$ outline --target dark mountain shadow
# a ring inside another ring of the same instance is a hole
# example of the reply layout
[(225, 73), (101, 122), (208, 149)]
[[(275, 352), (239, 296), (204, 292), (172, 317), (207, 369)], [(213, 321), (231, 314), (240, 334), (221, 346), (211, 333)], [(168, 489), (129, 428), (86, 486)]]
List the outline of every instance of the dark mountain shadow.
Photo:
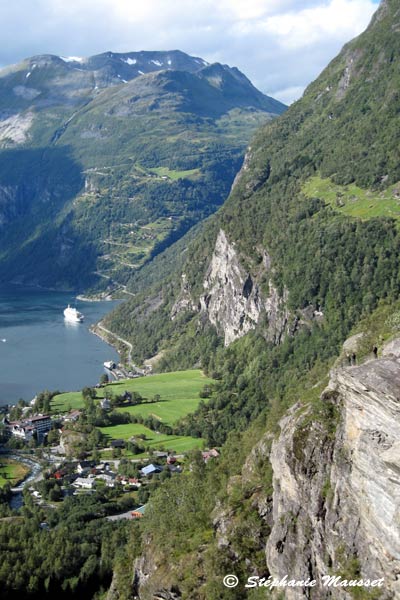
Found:
[(95, 256), (84, 239), (80, 239), (71, 227), (71, 216), (68, 210), (68, 204), (81, 190), (84, 184), (81, 165), (74, 159), (68, 146), (61, 147), (26, 149), (8, 149), (0, 152), (0, 280), (51, 286), (60, 280), (59, 273), (65, 271), (65, 282), (75, 282), (77, 286), (94, 268)]

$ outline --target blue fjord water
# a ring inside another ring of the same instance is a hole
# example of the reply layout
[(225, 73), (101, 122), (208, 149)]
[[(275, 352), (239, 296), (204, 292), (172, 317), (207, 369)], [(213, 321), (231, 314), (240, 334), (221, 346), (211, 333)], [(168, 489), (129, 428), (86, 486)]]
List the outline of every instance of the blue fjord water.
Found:
[[(115, 306), (115, 302), (86, 302), (75, 300), (75, 295), (71, 293), (28, 289), (17, 286), (0, 286), (0, 405), (14, 403), (20, 398), (29, 401), (39, 392), (45, 389), (65, 391), (77, 390), (87, 385), (95, 385), (104, 371), (103, 362), (107, 360), (119, 360), (116, 351), (89, 331), (89, 326), (100, 319)], [(82, 324), (69, 324), (64, 321), (63, 311), (69, 302), (86, 316)]]

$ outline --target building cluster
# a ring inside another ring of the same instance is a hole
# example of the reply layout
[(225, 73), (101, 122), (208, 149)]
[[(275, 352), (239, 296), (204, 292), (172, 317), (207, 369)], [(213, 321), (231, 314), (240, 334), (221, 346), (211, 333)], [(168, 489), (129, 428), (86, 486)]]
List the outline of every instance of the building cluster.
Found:
[[(65, 462), (47, 474), (46, 481), (56, 480), (61, 490), (63, 499), (72, 495), (95, 493), (96, 488), (102, 486), (113, 487), (122, 486), (126, 492), (139, 489), (142, 485), (141, 476), (133, 477), (114, 473), (109, 462), (97, 462), (93, 460), (83, 460), (77, 463), (76, 461)], [(107, 517), (109, 520), (117, 520), (121, 518), (137, 519), (143, 516), (145, 509), (145, 505), (141, 505), (135, 509), (119, 514)], [(35, 502), (39, 504), (44, 504), (43, 494), (32, 485), (29, 490)]]
[[(95, 464), (93, 461), (80, 461), (77, 466), (74, 474), (69, 475), (68, 479), (74, 488), (82, 490), (93, 490), (99, 484), (114, 488), (118, 485), (127, 486), (134, 488), (142, 487), (140, 479), (116, 474), (111, 468), (108, 462)], [(62, 469), (55, 472), (54, 477), (57, 479), (65, 478), (66, 474)]]
[(159, 458), (166, 458), (165, 465), (155, 464), (149, 464), (138, 471), (138, 477), (125, 476), (114, 472), (108, 462), (97, 463), (90, 460), (84, 460), (77, 463), (70, 463), (58, 468), (51, 476), (57, 480), (62, 484), (68, 484), (75, 488), (75, 492), (82, 491), (91, 491), (96, 489), (99, 485), (113, 488), (119, 486), (126, 488), (137, 489), (141, 487), (144, 480), (150, 479), (153, 475), (161, 473), (164, 469), (176, 473), (181, 473), (182, 468), (177, 462), (177, 457), (159, 452)]
[(97, 463), (94, 461), (85, 460), (77, 463), (66, 463), (50, 475), (62, 484), (68, 484), (77, 489), (87, 490), (91, 490), (95, 488), (96, 480), (103, 480), (106, 485), (110, 485), (110, 487), (114, 487), (114, 481), (116, 477), (115, 473), (113, 473), (108, 462), (95, 464)]
[(35, 434), (39, 442), (47, 432), (51, 430), (52, 422), (50, 416), (46, 415), (37, 415), (16, 421), (9, 421), (6, 417), (3, 421), (8, 435), (27, 441), (29, 441)]

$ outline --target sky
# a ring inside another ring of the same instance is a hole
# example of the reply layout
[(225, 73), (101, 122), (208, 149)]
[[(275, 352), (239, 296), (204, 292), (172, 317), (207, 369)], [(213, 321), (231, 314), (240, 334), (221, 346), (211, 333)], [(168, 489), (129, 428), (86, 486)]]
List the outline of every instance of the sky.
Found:
[(304, 89), (340, 50), (343, 45), (366, 28), (378, 4), (377, 0), (20, 0), (16, 2), (0, 0), (0, 66), (16, 63), (29, 56), (47, 53), (65, 56), (88, 56), (111, 50), (117, 52), (178, 49), (211, 62), (219, 62), (239, 67), (260, 90), (288, 104), (300, 97)]

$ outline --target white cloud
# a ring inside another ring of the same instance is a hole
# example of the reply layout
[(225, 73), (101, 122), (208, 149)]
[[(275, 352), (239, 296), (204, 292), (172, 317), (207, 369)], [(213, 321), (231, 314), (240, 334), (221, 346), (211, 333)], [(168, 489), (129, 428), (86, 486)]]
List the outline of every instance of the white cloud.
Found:
[(338, 36), (348, 38), (355, 36), (360, 30), (360, 24), (367, 24), (375, 7), (369, 7), (365, 0), (332, 0), (328, 4), (306, 9), (296, 12), (291, 12), (271, 17), (261, 24), (266, 34), (277, 38), (282, 47), (288, 49), (298, 49), (325, 41), (329, 38), (335, 40)]
[(285, 88), (281, 90), (278, 90), (274, 93), (274, 97), (278, 99), (285, 104), (289, 104), (293, 102), (293, 100), (300, 98), (304, 90), (304, 86), (302, 85), (300, 86), (296, 86)]
[(50, 53), (66, 56), (85, 56), (109, 50), (120, 51), (178, 49), (203, 57), (210, 62), (218, 61), (237, 66), (263, 91), (286, 101), (292, 101), (336, 54), (344, 43), (362, 31), (367, 25), (376, 6), (375, 0), (217, 0), (178, 0), (168, 2), (161, 0), (20, 0), (16, 3), (0, 2), (0, 64), (5, 65), (35, 54)]
[[(225, 12), (232, 14), (235, 18), (246, 21), (263, 18), (268, 15), (279, 13), (292, 9), (296, 9), (299, 3), (292, 0), (220, 0), (219, 4)], [(314, 5), (318, 4), (318, 0), (305, 0), (301, 2), (302, 6)]]

